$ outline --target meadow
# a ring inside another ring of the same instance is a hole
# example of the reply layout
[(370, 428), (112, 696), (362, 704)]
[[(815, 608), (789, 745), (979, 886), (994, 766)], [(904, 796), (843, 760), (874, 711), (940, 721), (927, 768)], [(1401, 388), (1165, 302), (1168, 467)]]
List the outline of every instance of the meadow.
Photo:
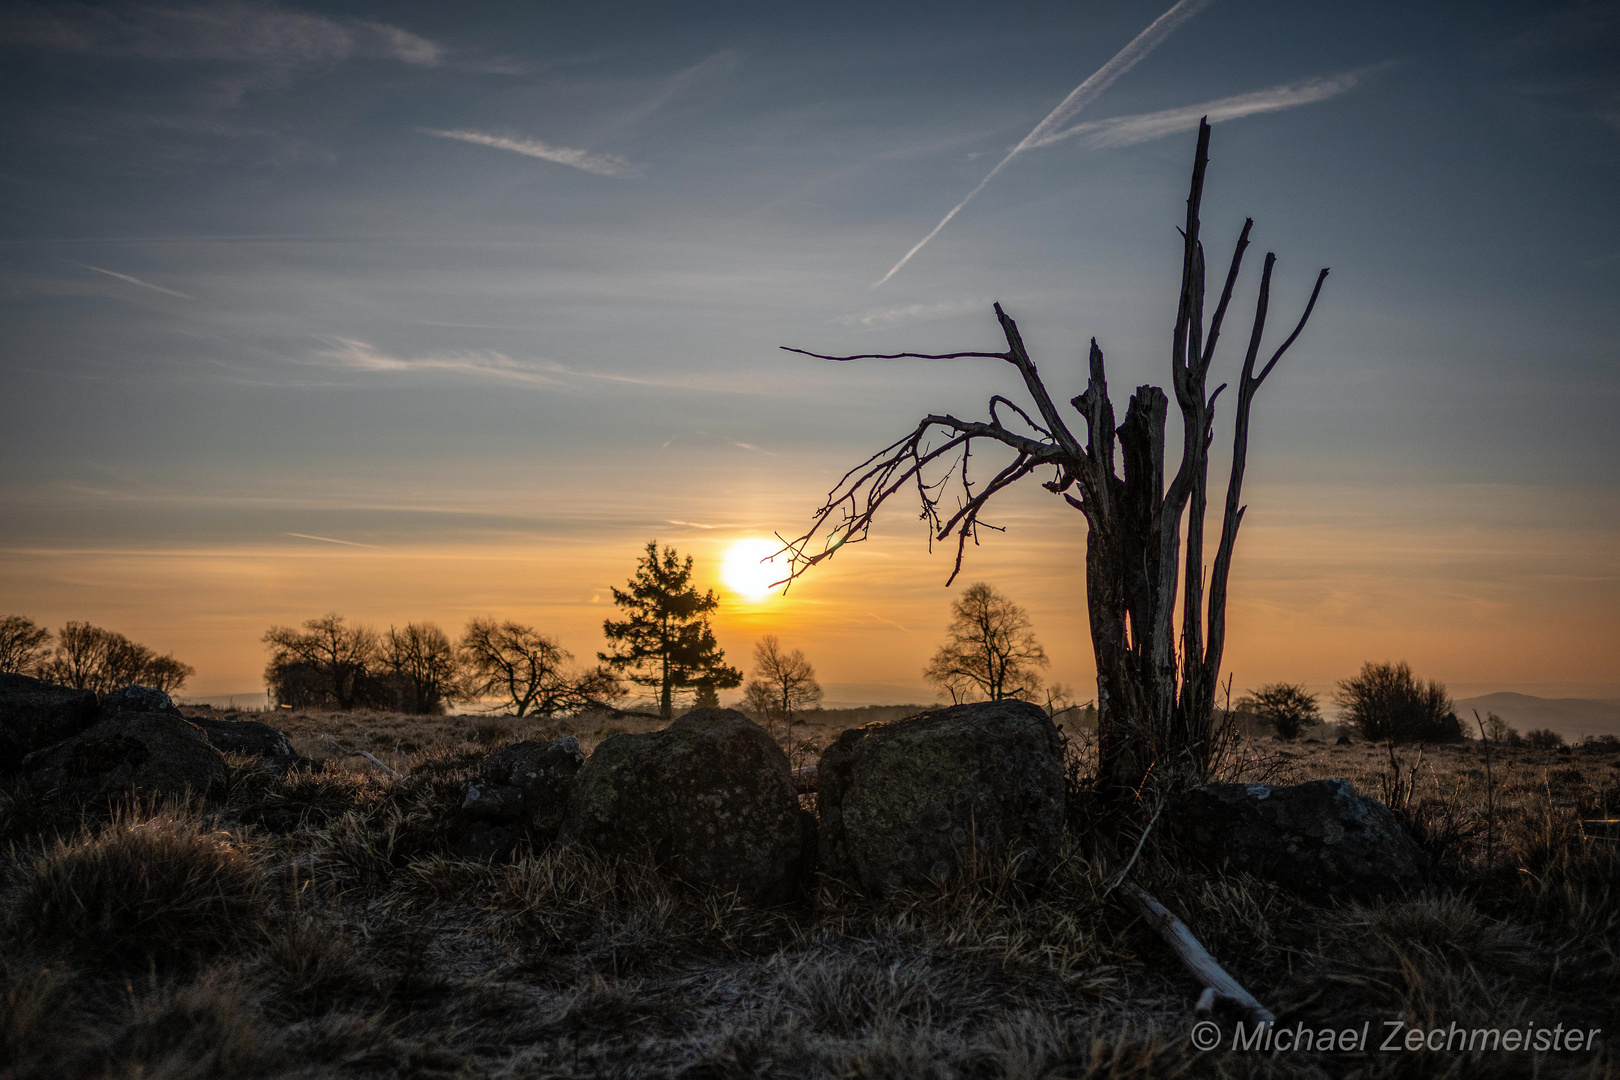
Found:
[[(498, 864), (456, 857), (453, 844), (463, 787), (485, 753), (513, 740), (574, 733), (587, 749), (617, 730), (657, 726), (635, 718), (554, 720), (280, 711), (273, 719), (322, 770), (281, 774), (232, 756), (227, 790), (212, 802), (90, 808), (55, 803), (14, 783), (0, 792), (6, 930), (0, 964), (0, 1072), (9, 1077), (897, 1077), (902, 1078), (1611, 1076), (1617, 1062), (1607, 1043), (1620, 1032), (1620, 860), (1611, 823), (1620, 800), (1620, 748), (1598, 743), (1560, 749), (1494, 748), (1489, 768), (1480, 741), (1422, 748), (1336, 742), (1337, 728), (1318, 725), (1288, 744), (1255, 734), (1236, 739), (1220, 764), (1225, 778), (1280, 783), (1341, 776), (1389, 804), (1434, 862), (1421, 891), (1372, 903), (1309, 903), (1255, 877), (1201, 868), (1160, 829), (1149, 828), (1131, 870), (1288, 1029), (1372, 1029), (1372, 1047), (1344, 1052), (1197, 1051), (1188, 1041), (1199, 987), (1113, 888), (1137, 851), (1153, 807), (1104, 804), (1091, 796), (1089, 732), (1067, 728), (1070, 785), (1062, 859), (1043, 888), (1021, 891), (995, 866), (939, 889), (872, 900), (824, 877), (801, 903), (767, 908), (681, 886), (647, 866), (553, 845)], [(1603, 1029), (1594, 1051), (1378, 1051), (1390, 1021), (1418, 1027)], [(800, 735), (813, 747), (831, 740), (851, 717), (810, 713)], [(399, 776), (352, 752), (364, 749)]]

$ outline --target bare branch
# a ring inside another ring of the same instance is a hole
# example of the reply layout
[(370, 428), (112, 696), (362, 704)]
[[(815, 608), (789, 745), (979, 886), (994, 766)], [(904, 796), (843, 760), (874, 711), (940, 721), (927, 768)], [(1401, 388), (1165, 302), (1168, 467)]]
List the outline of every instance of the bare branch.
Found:
[(780, 350), (787, 351), (820, 359), (842, 362), (864, 359), (906, 359), (946, 360), (962, 358), (991, 358), (1011, 362), (1011, 357), (1005, 353), (974, 351), (945, 354), (927, 354), (911, 353), (879, 354), (829, 355), (815, 353), (793, 347), (781, 346)]
[(1313, 310), (1323, 284), (1329, 272), (1329, 268), (1323, 268), (1320, 272), (1307, 305), (1298, 323), (1293, 331), (1277, 350), (1256, 378), (1257, 383), (1263, 381), (1278, 361), (1298, 337), (1304, 328)]

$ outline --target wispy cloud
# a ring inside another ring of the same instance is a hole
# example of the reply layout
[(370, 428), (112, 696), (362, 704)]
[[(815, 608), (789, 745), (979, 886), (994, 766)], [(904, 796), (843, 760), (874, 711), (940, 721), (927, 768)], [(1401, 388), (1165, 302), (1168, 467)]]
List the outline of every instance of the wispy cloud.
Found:
[(146, 5), (65, 5), (53, 10), (41, 4), (12, 4), (0, 17), (0, 34), (7, 42), (82, 52), (109, 53), (164, 60), (224, 60), (285, 66), (345, 59), (354, 56), (382, 57), (420, 65), (438, 64), (443, 54), (438, 44), (398, 27), (371, 21), (341, 21), (264, 4), (241, 2), (220, 2), (190, 6)]
[(378, 545), (368, 544), (317, 535), (292, 532), (284, 532), (285, 536), (339, 545), (363, 548), (376, 549)]
[(898, 325), (932, 320), (980, 308), (989, 309), (989, 302), (973, 301), (947, 301), (934, 303), (921, 303), (881, 308), (875, 308), (845, 316), (839, 320), (842, 324), (866, 330), (883, 329)]
[(618, 156), (596, 154), (585, 150), (552, 145), (536, 139), (500, 135), (468, 129), (444, 130), (423, 128), (422, 133), (508, 151), (566, 165), (599, 175), (620, 178), (628, 178), (639, 174), (643, 169)]
[(671, 519), (666, 519), (667, 523), (672, 525), (696, 528), (704, 530), (710, 530), (737, 527), (731, 523), (713, 524), (709, 524)]
[(189, 295), (144, 281), (133, 276), (87, 264), (77, 264), (86, 269), (144, 288), (175, 297), (191, 300), (196, 298)]
[(1362, 72), (1350, 72), (1330, 77), (1283, 85), (1178, 108), (1082, 123), (1050, 134), (1033, 145), (1038, 147), (1078, 138), (1082, 146), (1092, 149), (1111, 149), (1141, 143), (1196, 128), (1205, 115), (1211, 124), (1318, 102), (1337, 96), (1357, 86)]
[(1163, 41), (1178, 27), (1208, 4), (1211, 0), (1179, 0), (1099, 69), (1078, 86), (1021, 141), (921, 240), (908, 251), (872, 288), (880, 287), (902, 268), (1008, 164), (1017, 156), (1057, 131)]
[(435, 353), (420, 357), (404, 358), (391, 355), (361, 341), (340, 338), (335, 340), (332, 347), (318, 351), (315, 355), (323, 361), (350, 370), (366, 372), (407, 372), (430, 371), (455, 373), (536, 385), (554, 384), (556, 380), (530, 366), (494, 351), (466, 351)]

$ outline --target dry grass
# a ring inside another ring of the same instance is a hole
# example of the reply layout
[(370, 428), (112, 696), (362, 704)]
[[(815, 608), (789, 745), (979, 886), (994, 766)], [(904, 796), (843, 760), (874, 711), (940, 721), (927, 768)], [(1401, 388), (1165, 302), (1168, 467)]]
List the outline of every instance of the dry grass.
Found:
[[(827, 879), (802, 904), (766, 909), (676, 885), (639, 863), (531, 844), (505, 865), (459, 858), (456, 851), (460, 786), (495, 742), (558, 734), (557, 725), (361, 715), (278, 717), (325, 771), (280, 774), (234, 759), (227, 793), (218, 804), (115, 809), (48, 806), (20, 787), (0, 791), (6, 942), (0, 953), (0, 1076), (287, 1077), (320, 1076), (1070, 1078), (1074, 1077), (1607, 1076), (1615, 1058), (1600, 1053), (1196, 1053), (1187, 1040), (1196, 985), (1108, 889), (1132, 857), (1151, 808), (1098, 806), (1085, 791), (1086, 734), (1074, 732), (1070, 823), (1056, 871), (1040, 890), (1019, 889), (1004, 867), (987, 866), (948, 887), (873, 901)], [(1620, 864), (1616, 841), (1584, 830), (1620, 802), (1620, 756), (1597, 749), (1503, 751), (1494, 762), (1490, 813), (1478, 745), (1407, 752), (1397, 764), (1378, 746), (1249, 740), (1233, 749), (1231, 772), (1289, 780), (1343, 775), (1373, 793), (1405, 777), (1398, 812), (1438, 861), (1425, 892), (1372, 904), (1312, 905), (1255, 878), (1187, 869), (1152, 830), (1132, 871), (1287, 1025), (1340, 1027), (1393, 1020), (1464, 1027), (1561, 1023), (1620, 1030)], [(370, 750), (407, 775), (397, 780), (330, 744)]]

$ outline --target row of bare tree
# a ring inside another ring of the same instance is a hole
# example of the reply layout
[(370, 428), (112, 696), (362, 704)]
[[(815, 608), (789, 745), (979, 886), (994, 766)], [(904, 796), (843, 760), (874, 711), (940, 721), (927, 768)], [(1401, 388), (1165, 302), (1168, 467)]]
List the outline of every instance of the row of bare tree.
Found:
[(434, 623), (413, 623), (379, 632), (331, 613), (305, 622), (301, 629), (274, 626), (262, 638), (272, 654), (264, 676), (272, 703), (297, 708), (389, 708), (409, 713), (437, 714), (456, 701), (493, 700), (519, 717), (574, 711), (618, 696), (619, 682), (607, 668), (580, 668), (556, 639), (518, 622), (473, 618), (455, 643)]
[(132, 684), (151, 686), (169, 693), (179, 689), (195, 670), (171, 655), (160, 653), (121, 634), (83, 622), (69, 621), (55, 634), (22, 615), (0, 616), (0, 673), (26, 674), (56, 684), (95, 692), (99, 697)]

